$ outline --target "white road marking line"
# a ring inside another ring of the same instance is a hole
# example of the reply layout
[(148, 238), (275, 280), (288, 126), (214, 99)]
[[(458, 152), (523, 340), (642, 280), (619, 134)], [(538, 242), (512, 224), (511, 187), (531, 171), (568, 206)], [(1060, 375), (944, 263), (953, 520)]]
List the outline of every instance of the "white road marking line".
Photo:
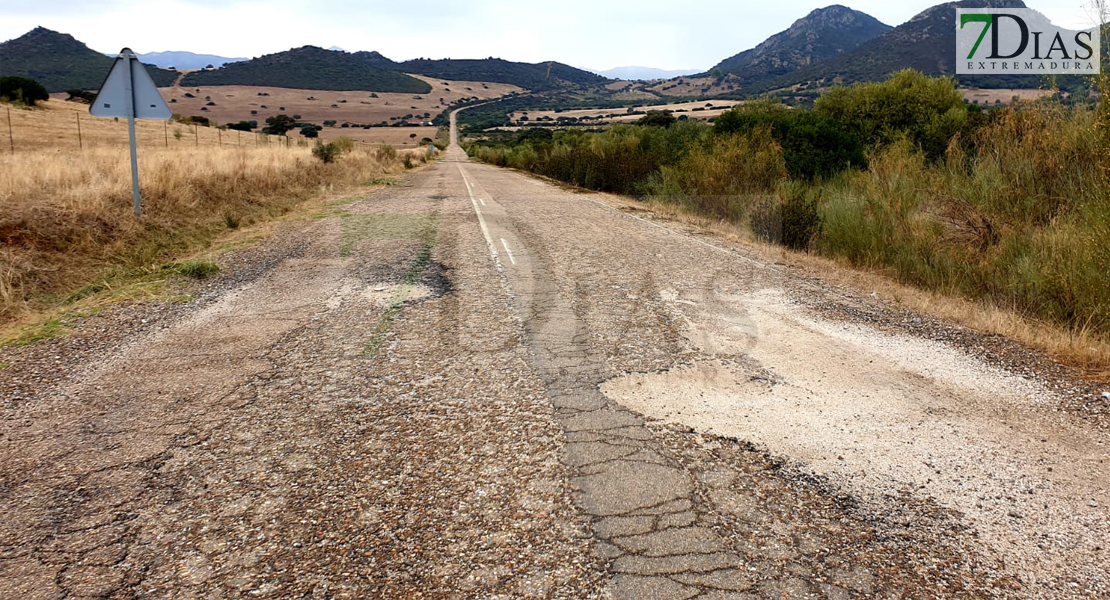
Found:
[(509, 257), (511, 264), (516, 265), (515, 257), (514, 256), (505, 239), (503, 238), (499, 238), (505, 250)]
[(460, 163), (458, 167), (468, 191), (482, 231), (492, 255), (499, 268), (500, 264), (499, 255), (497, 251), (493, 240), (489, 232), (487, 225), (481, 212), (468, 177), (462, 168)]
[(479, 202), (483, 205), (481, 206), (486, 206), (486, 203), (480, 198), (479, 197)]

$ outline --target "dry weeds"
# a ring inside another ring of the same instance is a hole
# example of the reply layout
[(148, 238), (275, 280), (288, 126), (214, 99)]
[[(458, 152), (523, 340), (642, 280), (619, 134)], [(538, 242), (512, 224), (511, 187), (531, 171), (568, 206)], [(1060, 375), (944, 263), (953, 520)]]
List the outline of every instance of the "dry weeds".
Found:
[[(138, 274), (158, 273), (179, 258), (210, 246), (222, 234), (285, 214), (305, 200), (368, 183), (404, 171), (403, 161), (420, 155), (417, 150), (394, 153), (359, 147), (333, 164), (323, 164), (311, 157), (310, 148), (293, 146), (227, 147), (178, 145), (165, 148), (140, 138), (140, 172), (145, 215), (137, 220), (132, 211), (128, 151), (123, 147), (110, 147), (112, 136), (92, 128), (84, 132), (90, 146), (83, 151), (60, 143), (39, 150), (0, 155), (0, 323), (10, 323), (29, 313), (66, 303), (111, 286), (112, 281)], [(60, 110), (24, 111), (45, 122), (72, 115)]]

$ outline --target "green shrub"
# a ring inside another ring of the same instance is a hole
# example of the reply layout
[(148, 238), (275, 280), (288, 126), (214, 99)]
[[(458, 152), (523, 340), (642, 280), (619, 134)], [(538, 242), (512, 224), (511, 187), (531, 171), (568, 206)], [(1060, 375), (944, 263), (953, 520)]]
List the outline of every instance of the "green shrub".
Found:
[(225, 225), (230, 229), (238, 229), (241, 223), (241, 217), (238, 215), (230, 211), (224, 211), (224, 217)]
[(333, 143), (329, 143), (317, 142), (312, 151), (312, 154), (322, 162), (326, 164), (335, 162), (342, 154), (341, 149)]
[(379, 160), (388, 161), (394, 160), (397, 156), (397, 152), (396, 148), (388, 144), (384, 144), (378, 148), (377, 153)]
[(177, 263), (172, 267), (175, 271), (182, 275), (196, 279), (205, 279), (216, 273), (220, 270), (219, 266), (213, 261), (209, 259), (198, 259)]
[(279, 114), (265, 119), (266, 126), (261, 132), (273, 135), (284, 135), (289, 131), (295, 127), (296, 123), (295, 119), (285, 114)]
[(91, 104), (95, 99), (97, 95), (96, 93), (78, 89), (71, 89), (66, 92), (68, 95), (67, 101), (80, 101)]
[(818, 208), (820, 192), (820, 188), (811, 188), (795, 182), (787, 182), (781, 185), (777, 194), (760, 197), (754, 204), (750, 220), (750, 228), (757, 237), (768, 242), (782, 245), (795, 250), (808, 250), (811, 243), (821, 232), (821, 219)]
[(752, 132), (715, 137), (709, 145), (698, 145), (691, 148), (688, 154), (675, 165), (662, 167), (657, 194), (670, 201), (674, 201), (691, 207), (698, 212), (721, 219), (742, 220), (751, 208), (753, 197), (773, 190), (788, 176), (781, 149), (771, 136), (767, 127)]
[(678, 121), (673, 115), (672, 111), (668, 110), (649, 110), (646, 115), (637, 120), (635, 125), (644, 126), (655, 126), (667, 128)]
[(28, 106), (35, 106), (37, 102), (49, 100), (49, 92), (35, 80), (27, 78), (14, 76), (2, 76), (0, 80), (0, 97), (12, 101), (21, 102)]
[(742, 105), (721, 115), (714, 121), (714, 132), (718, 134), (747, 133), (766, 126), (782, 148), (788, 171), (793, 178), (811, 181), (817, 179), (828, 179), (847, 169), (865, 167), (866, 161), (863, 146), (859, 138), (831, 117), (804, 110), (784, 110), (762, 102), (752, 106)]
[(343, 154), (353, 151), (355, 147), (355, 143), (353, 139), (347, 136), (340, 136), (332, 142)]
[(868, 146), (881, 146), (904, 138), (921, 148), (931, 161), (941, 159), (951, 140), (964, 126), (968, 118), (966, 106), (953, 78), (944, 77), (931, 78), (911, 68), (893, 74), (887, 81), (879, 83), (864, 83), (849, 87), (835, 87), (816, 101), (815, 109), (818, 114), (829, 117), (856, 135)]

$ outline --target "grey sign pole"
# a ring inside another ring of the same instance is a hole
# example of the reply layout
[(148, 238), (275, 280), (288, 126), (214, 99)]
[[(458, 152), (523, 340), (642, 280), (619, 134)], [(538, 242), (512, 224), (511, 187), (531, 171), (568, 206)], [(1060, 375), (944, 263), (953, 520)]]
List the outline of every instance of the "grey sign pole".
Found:
[[(140, 218), (142, 213), (138, 170), (135, 113), (136, 102), (134, 92), (135, 85), (134, 69), (138, 61), (134, 53), (126, 58), (128, 65), (128, 73), (126, 90), (131, 167), (133, 200), (135, 215)], [(126, 48), (123, 52), (130, 52)]]
[(128, 121), (133, 200), (136, 217), (142, 215), (142, 206), (140, 194), (137, 152), (136, 119), (169, 119), (171, 114), (169, 109), (150, 76), (134, 53), (128, 48), (123, 48), (107, 77), (90, 109), (91, 115), (105, 117), (126, 117)]

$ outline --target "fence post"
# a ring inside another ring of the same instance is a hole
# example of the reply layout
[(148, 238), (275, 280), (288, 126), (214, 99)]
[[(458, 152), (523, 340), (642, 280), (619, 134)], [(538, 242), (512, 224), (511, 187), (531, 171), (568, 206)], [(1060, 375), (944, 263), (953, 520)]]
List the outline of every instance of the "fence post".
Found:
[(198, 124), (194, 124), (195, 144), (195, 146), (199, 147), (199, 126)]
[(223, 131), (218, 128), (217, 127), (218, 139), (218, 146), (222, 147), (222, 132)]
[(7, 107), (7, 117), (9, 133), (9, 137), (11, 153), (14, 155), (14, 138), (13, 134), (11, 116), (10, 107)]
[(81, 127), (80, 120), (80, 112), (74, 112), (77, 124), (77, 130), (79, 142), (79, 150), (83, 150), (83, 143)]
[(169, 147), (168, 138), (168, 120), (164, 121), (164, 128), (165, 144), (167, 148)]

